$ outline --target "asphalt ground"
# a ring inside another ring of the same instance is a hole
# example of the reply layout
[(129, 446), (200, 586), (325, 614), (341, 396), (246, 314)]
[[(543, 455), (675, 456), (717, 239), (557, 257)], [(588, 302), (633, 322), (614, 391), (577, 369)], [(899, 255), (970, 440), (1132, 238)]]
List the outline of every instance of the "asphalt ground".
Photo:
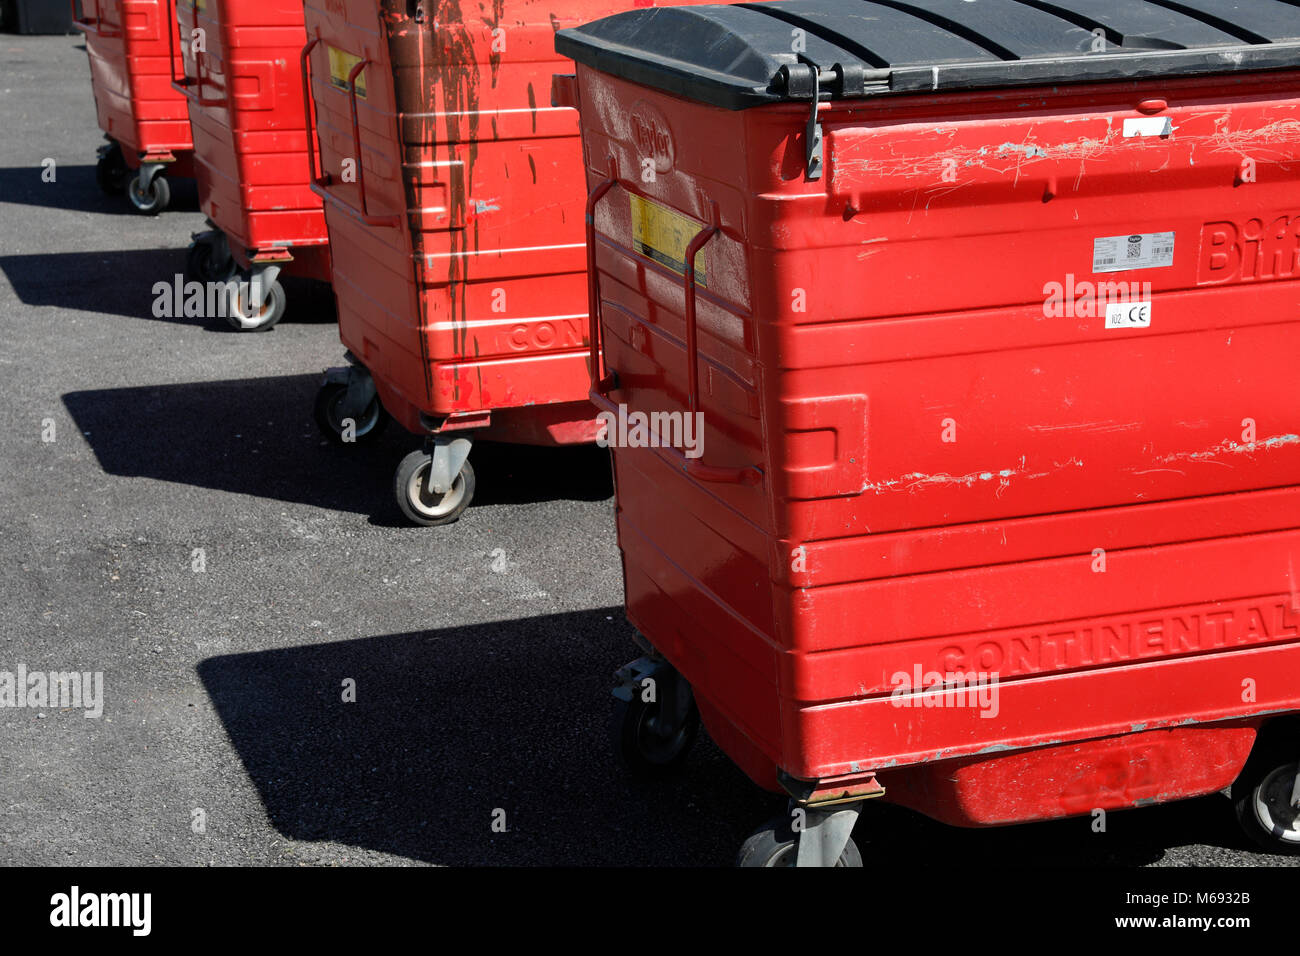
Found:
[[(459, 524), (430, 530), (406, 526), (391, 495), (392, 470), (417, 439), (390, 431), (378, 447), (346, 453), (319, 438), (310, 410), (322, 369), (342, 362), (329, 290), (289, 283), (289, 316), (270, 334), (235, 334), (219, 319), (153, 317), (153, 285), (181, 273), (189, 237), (204, 226), (192, 185), (178, 184), (173, 210), (149, 219), (98, 191), (93, 170), (99, 132), (80, 38), (0, 36), (0, 627), (0, 669), (103, 671), (105, 704), (100, 720), (73, 710), (0, 708), (0, 864), (359, 865), (729, 865), (747, 833), (783, 806), (757, 789), (705, 738), (672, 781), (632, 782), (616, 768), (608, 738), (612, 671), (637, 655), (623, 613), (608, 461), (603, 451), (475, 447), (478, 497)], [(865, 857), (920, 863), (1255, 866), (1291, 862), (1246, 848), (1223, 796), (1111, 815), (1103, 834), (1087, 819), (977, 831), (950, 829), (898, 808), (870, 805), (854, 833)], [(356, 682), (356, 703), (341, 702), (347, 679)], [(203, 549), (205, 571), (194, 571), (194, 549)]]

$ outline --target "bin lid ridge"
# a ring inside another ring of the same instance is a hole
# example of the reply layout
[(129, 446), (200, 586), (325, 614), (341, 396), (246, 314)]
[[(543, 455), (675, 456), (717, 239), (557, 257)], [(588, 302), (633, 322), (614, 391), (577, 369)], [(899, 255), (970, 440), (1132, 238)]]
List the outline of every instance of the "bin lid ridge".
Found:
[(825, 72), (838, 65), (872, 80), (846, 89), (829, 84), (831, 98), (1028, 85), (1081, 83), (1300, 68), (1300, 0), (771, 0), (727, 5), (640, 8), (558, 32), (556, 51), (598, 70), (692, 100), (733, 110), (801, 97), (783, 84), (781, 68), (813, 63)]

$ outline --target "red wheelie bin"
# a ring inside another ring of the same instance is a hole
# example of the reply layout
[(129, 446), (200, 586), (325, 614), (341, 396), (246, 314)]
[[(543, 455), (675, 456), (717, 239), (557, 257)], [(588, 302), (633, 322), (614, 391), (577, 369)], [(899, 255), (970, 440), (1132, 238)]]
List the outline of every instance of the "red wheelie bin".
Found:
[(488, 14), (410, 0), (308, 0), (305, 7), (308, 42), (302, 53), (304, 84), (310, 85), (321, 166), (311, 170), (315, 190), (326, 202), (340, 333), (351, 366), (328, 371), (316, 402), (316, 418), (326, 436), (359, 443), (376, 435), (388, 416), (427, 441), (400, 464), (394, 483), (401, 511), (415, 524), (438, 525), (457, 520), (474, 494), (474, 473), (467, 456), (475, 438), (546, 445), (595, 441), (595, 411), (587, 400), (586, 288), (582, 217), (585, 190), (575, 112), (549, 104), (551, 76), (564, 62), (553, 50), (554, 29), (635, 5), (640, 0), (582, 0), (558, 8), (530, 0), (507, 0)]
[(213, 228), (195, 236), (188, 255), (187, 271), (193, 280), (226, 282), (225, 319), (238, 331), (266, 331), (285, 315), (286, 294), (278, 279), (280, 273), (330, 281), (330, 252), (321, 199), (312, 192), (307, 173), (308, 140), (298, 59), (306, 37), (300, 0), (171, 0), (183, 42), (182, 71), (172, 86), (187, 99), (195, 146), (195, 172), (201, 208)]
[(167, 175), (186, 177), (193, 175), (191, 138), (184, 98), (171, 88), (174, 25), (168, 15), (167, 0), (73, 0), (73, 24), (85, 37), (98, 120), (108, 142), (99, 152), (96, 178), (101, 189), (110, 196), (126, 193), (134, 209), (153, 215), (165, 209), (171, 200)]
[(783, 0), (779, 2), (631, 11), (557, 34), (557, 50), (577, 60), (577, 75), (556, 85), (580, 110), (589, 188), (593, 395), (611, 437), (627, 612), (648, 652), (621, 671), (614, 740), (627, 764), (648, 774), (679, 766), (699, 722), (754, 782), (789, 797), (791, 812), (758, 829), (739, 854), (742, 865), (861, 865), (850, 833), (865, 801), (880, 796), (956, 826), (987, 826), (1100, 813), (1230, 790), (1245, 831), (1275, 853), (1300, 852), (1300, 395), (1294, 373), (1300, 354), (1300, 221), (1295, 206), (1300, 8), (1275, 0), (1026, 4), (1004, 0)]

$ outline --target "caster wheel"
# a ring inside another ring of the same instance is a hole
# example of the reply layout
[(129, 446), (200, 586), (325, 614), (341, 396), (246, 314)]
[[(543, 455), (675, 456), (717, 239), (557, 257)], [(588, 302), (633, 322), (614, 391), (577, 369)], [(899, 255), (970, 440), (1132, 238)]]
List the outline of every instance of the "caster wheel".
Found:
[(185, 268), (185, 275), (187, 279), (203, 283), (210, 282), (224, 282), (233, 278), (237, 270), (237, 265), (223, 240), (206, 236), (201, 236), (193, 241), (187, 252)]
[(96, 178), (98, 186), (106, 195), (119, 196), (125, 192), (131, 171), (126, 164), (119, 144), (115, 142), (101, 149), (96, 168)]
[(395, 496), (404, 515), (415, 524), (423, 526), (438, 526), (455, 522), (470, 504), (475, 488), (475, 476), (470, 462), (466, 459), (450, 491), (443, 495), (428, 489), (428, 477), (432, 462), (431, 455), (422, 451), (415, 451), (403, 458), (395, 474)]
[(372, 399), (363, 414), (354, 418), (352, 425), (352, 441), (344, 439), (345, 424), (344, 420), (349, 417), (344, 410), (348, 387), (345, 383), (329, 382), (322, 386), (317, 394), (314, 407), (314, 416), (321, 433), (333, 442), (342, 446), (357, 445), (373, 442), (383, 430), (387, 419), (387, 415), (377, 395)]
[(286, 294), (278, 281), (272, 283), (268, 290), (264, 288), (261, 307), (255, 310), (251, 304), (251, 276), (247, 273), (239, 273), (237, 282), (230, 285), (226, 300), (226, 320), (236, 331), (261, 332), (271, 330), (284, 316), (287, 305)]
[(661, 709), (660, 701), (648, 702), (641, 699), (639, 688), (634, 688), (632, 700), (627, 702), (617, 698), (611, 728), (614, 750), (620, 764), (635, 777), (648, 778), (665, 776), (681, 766), (697, 736), (700, 724), (699, 713), (694, 700), (690, 701), (689, 710), (680, 726), (666, 729), (658, 727), (655, 720)]
[(170, 186), (164, 174), (160, 172), (153, 177), (147, 187), (142, 187), (138, 175), (131, 179), (127, 188), (127, 195), (134, 208), (142, 214), (155, 215), (166, 209), (170, 202)]
[(1291, 800), (1298, 767), (1296, 762), (1264, 768), (1242, 783), (1240, 795), (1236, 784), (1233, 788), (1236, 816), (1247, 836), (1259, 846), (1271, 853), (1282, 855), (1300, 855), (1300, 809), (1292, 805)]
[[(797, 857), (796, 835), (793, 831), (791, 818), (787, 815), (773, 819), (756, 831), (744, 842), (738, 854), (736, 865), (743, 868), (758, 867), (795, 867)], [(863, 864), (860, 852), (850, 837), (836, 865), (842, 867), (862, 868)]]

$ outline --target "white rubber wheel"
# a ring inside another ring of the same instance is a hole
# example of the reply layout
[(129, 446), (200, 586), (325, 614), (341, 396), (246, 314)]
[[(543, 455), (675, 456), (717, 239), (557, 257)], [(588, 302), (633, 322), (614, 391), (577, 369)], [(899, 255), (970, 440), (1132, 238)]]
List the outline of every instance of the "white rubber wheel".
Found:
[(259, 309), (254, 310), (251, 305), (251, 284), (246, 273), (241, 273), (236, 281), (227, 284), (228, 292), (226, 299), (226, 320), (236, 331), (259, 332), (270, 330), (282, 319), (287, 306), (287, 296), (277, 280), (263, 293), (263, 301)]
[(1286, 855), (1300, 855), (1300, 809), (1292, 805), (1291, 800), (1298, 767), (1297, 763), (1279, 765), (1264, 773), (1252, 786), (1248, 784), (1236, 802), (1237, 817), (1246, 834), (1256, 843), (1271, 853)]
[(159, 171), (146, 186), (142, 187), (139, 176), (132, 177), (127, 185), (127, 195), (134, 208), (139, 212), (146, 215), (155, 215), (166, 209), (170, 202), (170, 186), (164, 174)]
[(415, 524), (423, 526), (438, 526), (455, 522), (469, 505), (474, 493), (475, 483), (474, 471), (469, 461), (465, 461), (451, 489), (445, 494), (439, 494), (428, 488), (428, 481), (432, 460), (428, 452), (414, 451), (404, 457), (395, 474), (394, 487), (396, 499), (404, 515)]
[[(738, 854), (736, 865), (743, 868), (795, 867), (797, 852), (796, 837), (792, 829), (790, 817), (783, 815), (772, 820), (754, 832), (743, 844)], [(860, 852), (850, 837), (837, 862), (836, 867), (862, 868), (863, 864)]]

